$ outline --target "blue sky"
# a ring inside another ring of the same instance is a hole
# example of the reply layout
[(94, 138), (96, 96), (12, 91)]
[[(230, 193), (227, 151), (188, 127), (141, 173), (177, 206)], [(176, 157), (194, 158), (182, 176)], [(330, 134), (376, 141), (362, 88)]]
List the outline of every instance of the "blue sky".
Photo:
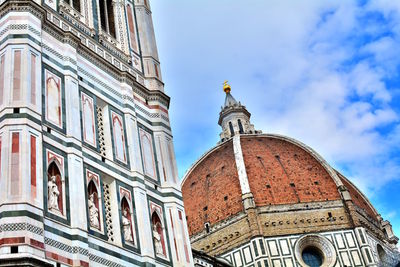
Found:
[(152, 0), (153, 18), (166, 93), (171, 96), (170, 114), (180, 177), (207, 150), (217, 143), (220, 129), (217, 123), (220, 108), (224, 100), (222, 82), (228, 79), (232, 87), (232, 94), (245, 105), (252, 114), (252, 123), (263, 132), (283, 134), (297, 139), (311, 146), (331, 164), (361, 188), (384, 218), (391, 221), (396, 234), (400, 236), (400, 99), (400, 1), (387, 0), (363, 1), (280, 1), (251, 0), (246, 2), (235, 0)]

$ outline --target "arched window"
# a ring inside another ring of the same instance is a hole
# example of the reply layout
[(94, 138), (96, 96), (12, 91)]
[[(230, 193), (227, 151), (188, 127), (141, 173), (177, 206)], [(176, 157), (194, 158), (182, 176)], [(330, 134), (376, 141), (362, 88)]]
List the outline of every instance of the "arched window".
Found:
[(81, 12), (81, 0), (67, 0), (68, 4), (73, 7), (73, 8), (79, 12)]
[(134, 229), (133, 224), (132, 215), (129, 203), (125, 196), (124, 196), (121, 201), (122, 222), (122, 232), (124, 240), (127, 243), (133, 244), (134, 246)]
[(63, 215), (63, 190), (61, 173), (56, 163), (54, 161), (49, 165), (47, 174), (48, 176), (48, 183), (47, 181), (48, 189), (48, 200), (47, 204), (48, 210), (57, 214), (59, 214)]
[(152, 224), (153, 238), (155, 249), (156, 255), (159, 256), (166, 257), (166, 251), (164, 231), (163, 230), (163, 226), (160, 218), (156, 211), (154, 211), (152, 215)]
[(115, 25), (114, 12), (113, 7), (112, 0), (99, 0), (100, 12), (100, 19), (101, 27), (104, 32), (106, 32), (115, 38), (116, 36), (115, 29)]
[(240, 119), (238, 119), (239, 133), (242, 134), (244, 133), (242, 124)]
[(229, 127), (231, 135), (232, 138), (234, 135), (234, 131), (232, 123), (233, 122), (229, 122)]
[(89, 223), (91, 227), (96, 228), (99, 230), (101, 229), (100, 210), (99, 199), (99, 193), (95, 184), (93, 180), (91, 180), (88, 185), (88, 201), (89, 219)]

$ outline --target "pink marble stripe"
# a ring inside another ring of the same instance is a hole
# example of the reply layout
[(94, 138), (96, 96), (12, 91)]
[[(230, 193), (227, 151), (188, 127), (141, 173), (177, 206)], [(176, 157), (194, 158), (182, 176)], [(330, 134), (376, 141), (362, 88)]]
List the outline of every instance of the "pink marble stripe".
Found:
[(5, 64), (5, 55), (3, 54), (0, 59), (0, 104), (3, 104), (4, 84), (4, 80)]
[(15, 132), (12, 135), (11, 164), (11, 195), (18, 195), (19, 193), (19, 170), (20, 166), (19, 161), (19, 153), (20, 149), (19, 140), (19, 133)]
[(31, 54), (31, 68), (30, 72), (31, 78), (31, 104), (36, 105), (36, 56), (33, 54)]
[(13, 100), (15, 101), (19, 101), (21, 96), (21, 51), (19, 50), (15, 50), (14, 53), (14, 61), (13, 80)]

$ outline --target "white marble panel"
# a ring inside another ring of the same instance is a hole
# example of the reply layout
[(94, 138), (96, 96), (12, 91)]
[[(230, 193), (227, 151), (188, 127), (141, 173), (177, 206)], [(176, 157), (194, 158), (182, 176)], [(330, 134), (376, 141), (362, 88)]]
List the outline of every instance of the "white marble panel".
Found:
[(351, 266), (351, 262), (348, 254), (346, 251), (341, 251), (343, 252), (340, 252), (341, 257), (344, 265), (347, 266)]
[(362, 265), (362, 264), (358, 251), (354, 251), (356, 250), (352, 251), (351, 252), (351, 256), (353, 259), (354, 263), (356, 266), (361, 265)]
[(244, 259), (245, 263), (248, 264), (246, 263), (251, 263), (252, 259), (250, 247), (246, 247), (243, 249)]
[(282, 252), (283, 255), (287, 255), (291, 253), (290, 252), (288, 245), (287, 240), (279, 240), (279, 242)]
[(349, 247), (352, 248), (356, 246), (355, 243), (352, 233), (345, 233), (345, 236)]
[(267, 241), (268, 245), (271, 255), (272, 256), (278, 256), (279, 254), (279, 253), (276, 242), (275, 240), (271, 240)]
[(273, 259), (272, 261), (272, 265), (275, 267), (282, 267), (282, 264), (280, 259)]
[(335, 238), (339, 249), (343, 249), (347, 247), (346, 246), (344, 242), (343, 238), (341, 234), (335, 234)]
[(241, 257), (240, 251), (237, 251), (233, 253), (235, 261), (237, 267), (243, 266), (243, 263)]

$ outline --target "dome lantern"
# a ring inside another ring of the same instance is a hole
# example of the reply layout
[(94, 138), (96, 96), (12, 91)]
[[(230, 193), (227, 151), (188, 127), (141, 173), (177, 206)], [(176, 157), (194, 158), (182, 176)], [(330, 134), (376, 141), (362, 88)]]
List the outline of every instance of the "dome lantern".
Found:
[(227, 140), (236, 135), (244, 134), (248, 134), (261, 133), (261, 131), (255, 130), (254, 125), (251, 124), (250, 120), (251, 114), (247, 111), (246, 107), (239, 102), (232, 96), (231, 91), (231, 87), (226, 80), (223, 84), (223, 90), (226, 94), (225, 100), (224, 104), (220, 113), (218, 124), (222, 127), (222, 131), (220, 134), (221, 142)]

